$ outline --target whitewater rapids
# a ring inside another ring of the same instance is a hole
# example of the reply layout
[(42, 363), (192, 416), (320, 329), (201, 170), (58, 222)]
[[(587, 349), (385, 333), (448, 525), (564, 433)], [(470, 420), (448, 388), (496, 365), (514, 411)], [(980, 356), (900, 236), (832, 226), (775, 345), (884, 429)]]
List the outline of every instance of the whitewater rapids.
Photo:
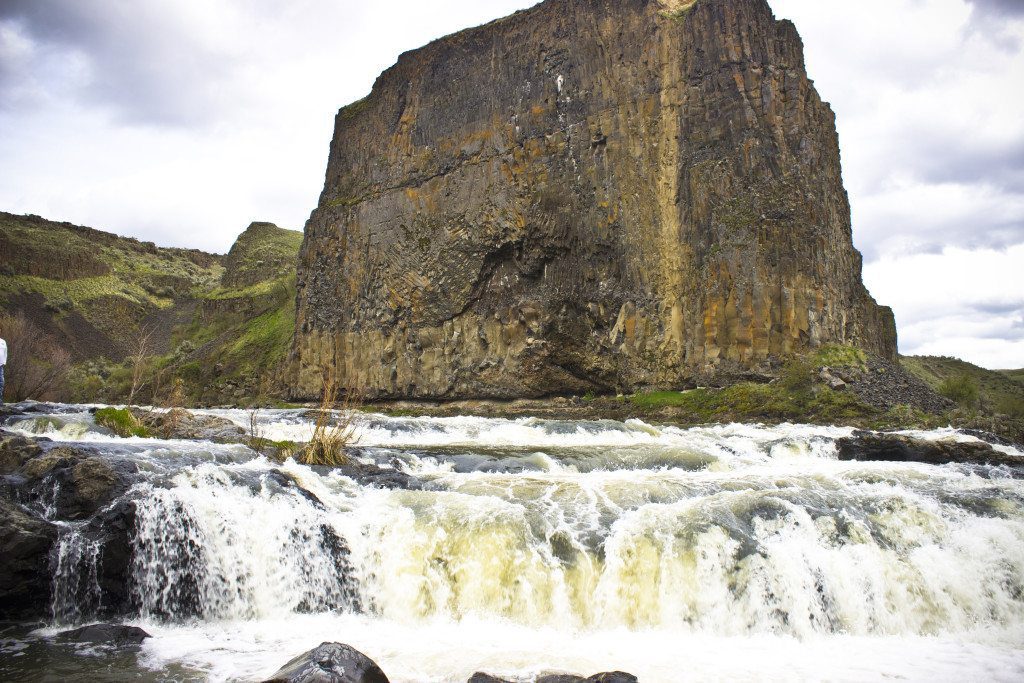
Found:
[[(678, 430), (647, 423), (358, 416), (356, 458), (411, 475), (423, 485), (419, 490), (381, 490), (324, 469), (271, 462), (240, 445), (112, 437), (95, 427), (88, 411), (69, 409), (56, 416), (23, 420), (7, 428), (96, 447), (108, 457), (132, 459), (146, 475), (128, 494), (138, 504), (131, 576), (140, 625), (155, 636), (144, 644), (137, 665), (157, 678), (171, 669), (218, 681), (265, 678), (291, 657), (327, 639), (351, 644), (373, 658), (396, 683), (459, 681), (480, 670), (522, 681), (544, 672), (631, 671), (645, 683), (705, 680), (1024, 679), (1024, 479), (1006, 467), (840, 462), (834, 441), (853, 432), (844, 427), (729, 425)], [(71, 531), (62, 536), (55, 586), (88, 579), (92, 557)], [(306, 440), (312, 427), (301, 411), (265, 411), (261, 416), (263, 435), (273, 440)], [(54, 611), (56, 622), (88, 621), (79, 591), (56, 590)], [(915, 434), (930, 439), (975, 439), (951, 429)], [(202, 411), (250, 426), (244, 411)], [(300, 486), (281, 486), (281, 472)]]

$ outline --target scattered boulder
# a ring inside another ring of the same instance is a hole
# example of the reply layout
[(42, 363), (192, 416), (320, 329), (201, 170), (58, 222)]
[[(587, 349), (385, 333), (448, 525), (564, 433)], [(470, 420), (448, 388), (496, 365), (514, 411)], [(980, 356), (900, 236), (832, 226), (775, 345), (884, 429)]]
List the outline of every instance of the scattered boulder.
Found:
[(45, 613), (49, 606), (51, 590), (49, 564), (49, 555), (59, 533), (56, 526), (27, 512), (13, 502), (0, 498), (0, 619), (36, 618)]
[(293, 659), (268, 679), (265, 683), (390, 683), (384, 673), (372, 660), (350, 646), (338, 643), (325, 642), (317, 647)]
[(225, 418), (209, 415), (197, 414), (181, 408), (174, 408), (166, 412), (148, 411), (134, 408), (130, 410), (135, 417), (148, 431), (165, 439), (204, 440), (225, 443), (241, 442), (245, 436), (245, 431), (233, 422)]
[(0, 475), (7, 475), (16, 472), (30, 460), (36, 457), (42, 452), (42, 448), (33, 440), (19, 435), (0, 431)]
[(476, 672), (468, 679), (467, 683), (513, 683), (505, 679), (502, 679), (483, 672)]
[(870, 432), (857, 430), (852, 436), (837, 440), (838, 458), (845, 461), (873, 461), (918, 462), (938, 465), (950, 463), (965, 463), (970, 464), (1024, 466), (1024, 458), (1009, 455), (996, 450), (989, 444), (982, 442), (962, 442), (949, 439), (937, 440), (927, 440), (899, 434)]
[(96, 623), (61, 632), (56, 635), (56, 639), (65, 642), (107, 644), (121, 646), (141, 644), (144, 640), (152, 636), (143, 629), (137, 627), (118, 624)]

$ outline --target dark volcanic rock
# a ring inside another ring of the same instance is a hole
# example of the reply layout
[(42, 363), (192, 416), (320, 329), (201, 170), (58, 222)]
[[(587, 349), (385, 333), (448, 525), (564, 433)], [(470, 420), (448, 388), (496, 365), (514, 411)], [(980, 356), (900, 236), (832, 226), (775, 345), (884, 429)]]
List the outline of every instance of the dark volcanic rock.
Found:
[(596, 674), (586, 679), (587, 683), (638, 683), (637, 677), (631, 674), (619, 671)]
[(483, 672), (476, 672), (468, 679), (467, 683), (512, 683), (506, 679), (502, 679)]
[(137, 466), (129, 461), (108, 459), (86, 449), (60, 446), (26, 462), (19, 472), (29, 480), (25, 488), (30, 498), (51, 509), (55, 518), (63, 520), (86, 520), (118, 497), (124, 494), (134, 481), (138, 472)]
[(383, 672), (372, 660), (348, 645), (326, 642), (313, 649), (291, 660), (265, 683), (388, 683), (388, 679)]
[(149, 633), (138, 627), (116, 624), (97, 623), (58, 633), (56, 639), (68, 642), (107, 644), (120, 646), (141, 644), (144, 640), (151, 637)]
[(376, 465), (352, 461), (346, 464), (335, 467), (328, 467), (316, 466), (312, 469), (324, 475), (330, 472), (337, 472), (351, 478), (361, 485), (387, 489), (421, 490), (423, 486), (422, 482), (415, 477), (395, 469), (382, 468)]
[(89, 539), (99, 545), (98, 563), (96, 569), (96, 580), (101, 593), (102, 613), (106, 615), (122, 615), (128, 613), (132, 605), (129, 589), (132, 555), (132, 537), (135, 527), (136, 503), (129, 500), (121, 500), (106, 508), (90, 520), (85, 533)]
[(467, 683), (510, 683), (508, 680), (499, 678), (482, 672), (476, 672), (468, 679)]
[(837, 442), (839, 460), (870, 461), (918, 462), (931, 464), (964, 463), (968, 464), (1024, 466), (1024, 458), (1008, 455), (996, 450), (986, 443), (978, 442), (960, 442), (949, 440), (932, 441), (896, 434), (857, 431), (851, 437), (841, 438)]
[(647, 388), (677, 388), (760, 373), (774, 360), (828, 342), (849, 343), (894, 361), (896, 338), (892, 312), (874, 302), (861, 282), (861, 258), (854, 248), (833, 112), (820, 98), (806, 75), (802, 43), (792, 23), (775, 19), (766, 0), (628, 0), (593, 2), (548, 0), (530, 9), (409, 52), (380, 76), (368, 97), (338, 111), (321, 203), (308, 221), (299, 262), (296, 335), (292, 355), (292, 394), (318, 398), (324, 368), (333, 368), (342, 386), (359, 388), (367, 398), (512, 398)]
[(50, 600), (50, 551), (58, 536), (58, 531), (55, 525), (31, 514), (10, 501), (0, 498), (0, 619), (29, 619), (38, 618), (46, 614)]

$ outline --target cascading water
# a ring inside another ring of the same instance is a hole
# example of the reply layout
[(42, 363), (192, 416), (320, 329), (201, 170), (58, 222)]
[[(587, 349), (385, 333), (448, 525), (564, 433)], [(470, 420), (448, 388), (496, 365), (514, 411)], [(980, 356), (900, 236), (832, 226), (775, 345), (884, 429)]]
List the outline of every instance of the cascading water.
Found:
[[(372, 655), (395, 681), (461, 681), (480, 668), (524, 679), (540, 671), (630, 669), (645, 681), (677, 681), (683, 661), (697, 678), (871, 677), (881, 674), (978, 674), (977, 656), (985, 657), (987, 676), (1011, 679), (1024, 672), (1024, 479), (1006, 467), (839, 462), (834, 440), (853, 431), (845, 428), (735, 425), (682, 430), (625, 422), (360, 417), (358, 459), (412, 474), (421, 486), (407, 490), (362, 485), (338, 472), (270, 462), (238, 446), (118, 439), (63, 426), (51, 436), (115, 444), (110, 457), (133, 459), (147, 475), (125, 495), (135, 504), (129, 588), (140, 622), (157, 636), (144, 647), (142, 662), (157, 670), (175, 663), (194, 667), (213, 679), (259, 678), (321, 639), (347, 641)], [(92, 545), (61, 544), (55, 579), (59, 619), (87, 618), (91, 566), (102, 560)], [(273, 439), (305, 439), (310, 424), (296, 411), (267, 412), (264, 434)], [(248, 416), (239, 411), (207, 411), (246, 425)], [(807, 658), (799, 666), (775, 656), (789, 650)], [(727, 661), (735, 647), (751, 654), (751, 662)], [(929, 438), (973, 438), (945, 430)]]

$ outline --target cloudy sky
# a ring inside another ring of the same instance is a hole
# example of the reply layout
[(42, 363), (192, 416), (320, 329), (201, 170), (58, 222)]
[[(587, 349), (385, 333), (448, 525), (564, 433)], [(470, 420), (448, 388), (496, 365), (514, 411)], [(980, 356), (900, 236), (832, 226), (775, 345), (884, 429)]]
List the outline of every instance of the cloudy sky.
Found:
[[(339, 0), (0, 0), (0, 209), (71, 221), (169, 245), (224, 251), (251, 219), (268, 220), (299, 230), (317, 201), (336, 109), (366, 94), (376, 76), (402, 53), (434, 38), (534, 4), (529, 0), (396, 0), (386, 3)], [(895, 308), (902, 352), (953, 355), (993, 368), (1024, 365), (1024, 0), (768, 0), (778, 16), (793, 19), (805, 40), (809, 73), (837, 113), (845, 176), (853, 207), (855, 242), (865, 255), (865, 278), (876, 299)]]

